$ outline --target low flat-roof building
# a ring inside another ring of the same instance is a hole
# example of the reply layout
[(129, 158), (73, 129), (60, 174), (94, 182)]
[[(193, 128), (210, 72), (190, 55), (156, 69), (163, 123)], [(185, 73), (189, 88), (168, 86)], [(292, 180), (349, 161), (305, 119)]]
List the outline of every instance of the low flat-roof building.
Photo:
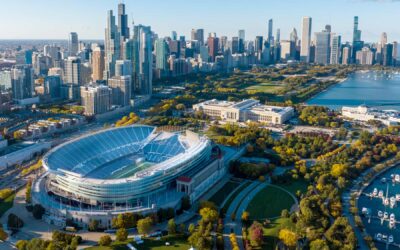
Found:
[(345, 117), (358, 121), (362, 121), (366, 122), (368, 121), (375, 120), (379, 121), (388, 126), (391, 125), (396, 125), (400, 124), (400, 112), (393, 110), (380, 110), (372, 108), (365, 106), (359, 106), (357, 107), (342, 107), (342, 115)]
[(259, 100), (248, 99), (238, 102), (221, 101), (214, 99), (197, 104), (193, 105), (193, 110), (198, 111), (202, 111), (207, 115), (215, 119), (220, 119), (225, 121), (234, 122), (244, 122), (251, 121), (264, 123), (271, 124), (282, 124), (291, 118), (294, 114), (294, 109), (291, 107), (287, 107), (271, 106), (260, 104)]

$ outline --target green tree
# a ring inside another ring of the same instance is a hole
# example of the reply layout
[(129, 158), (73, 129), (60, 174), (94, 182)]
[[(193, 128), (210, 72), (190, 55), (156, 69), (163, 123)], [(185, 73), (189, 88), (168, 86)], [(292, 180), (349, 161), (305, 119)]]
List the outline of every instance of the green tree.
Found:
[(33, 207), (32, 214), (34, 218), (40, 220), (38, 219), (42, 219), (43, 214), (45, 213), (45, 209), (39, 204), (35, 204)]
[(169, 235), (173, 235), (176, 234), (176, 224), (174, 220), (175, 219), (171, 219), (168, 221), (167, 230), (168, 228), (168, 233)]
[(30, 204), (31, 202), (31, 191), (32, 181), (29, 179), (26, 185), (25, 200), (27, 204)]
[(190, 234), (194, 234), (193, 233), (195, 230), (195, 226), (192, 222), (191, 224), (189, 224), (188, 230)]
[(329, 247), (326, 241), (322, 239), (317, 239), (313, 241), (310, 244), (310, 250), (329, 250)]
[(15, 245), (18, 250), (27, 250), (28, 241), (26, 240), (19, 240), (15, 243), (17, 244)]
[(89, 231), (97, 231), (99, 227), (99, 221), (97, 220), (90, 220), (88, 227)]
[(116, 239), (119, 241), (123, 241), (127, 240), (128, 236), (128, 232), (125, 228), (121, 228), (117, 230), (116, 235)]
[(140, 235), (141, 234), (145, 235), (148, 234), (150, 232), (151, 228), (153, 222), (151, 217), (147, 217), (143, 219), (140, 219), (137, 224), (137, 229)]
[(109, 246), (111, 244), (112, 240), (110, 236), (108, 235), (104, 235), (100, 237), (99, 241), (99, 245), (102, 246)]

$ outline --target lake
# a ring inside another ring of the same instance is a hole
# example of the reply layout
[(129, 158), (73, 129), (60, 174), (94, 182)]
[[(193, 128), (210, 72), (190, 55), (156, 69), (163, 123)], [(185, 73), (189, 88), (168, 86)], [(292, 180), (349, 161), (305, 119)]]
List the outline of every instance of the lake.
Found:
[(341, 109), (342, 106), (358, 106), (363, 104), (375, 107), (382, 110), (389, 109), (394, 109), (400, 111), (400, 73), (388, 73), (381, 71), (368, 71), (366, 72), (358, 72), (351, 75), (346, 80), (331, 87), (307, 101), (307, 104), (325, 106), (336, 110)]

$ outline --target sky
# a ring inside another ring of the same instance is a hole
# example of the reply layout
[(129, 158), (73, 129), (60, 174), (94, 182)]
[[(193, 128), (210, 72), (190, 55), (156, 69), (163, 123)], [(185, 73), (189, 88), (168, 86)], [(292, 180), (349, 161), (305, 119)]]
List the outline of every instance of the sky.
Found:
[[(216, 32), (218, 36), (226, 35), (230, 37), (237, 35), (239, 29), (246, 29), (246, 40), (253, 40), (256, 35), (266, 36), (267, 30), (267, 19), (274, 19), (274, 34), (277, 28), (281, 28), (281, 39), (288, 39), (292, 29), (296, 28), (300, 37), (301, 17), (310, 15), (313, 19), (313, 32), (322, 30), (326, 24), (330, 24), (333, 32), (343, 35), (343, 41), (352, 41), (353, 16), (359, 15), (359, 27), (362, 31), (362, 39), (369, 42), (379, 41), (382, 31), (388, 32), (388, 41), (400, 41), (400, 27), (399, 23), (400, 7), (400, 0), (124, 0), (130, 24), (133, 17), (136, 24), (148, 25), (161, 37), (170, 36), (172, 29), (190, 39), (190, 32), (192, 28), (204, 28), (206, 35), (210, 32)], [(73, 31), (78, 33), (80, 39), (104, 39), (104, 32), (107, 10), (112, 9), (117, 13), (117, 5), (122, 0), (0, 0), (0, 39), (68, 39), (68, 33)]]

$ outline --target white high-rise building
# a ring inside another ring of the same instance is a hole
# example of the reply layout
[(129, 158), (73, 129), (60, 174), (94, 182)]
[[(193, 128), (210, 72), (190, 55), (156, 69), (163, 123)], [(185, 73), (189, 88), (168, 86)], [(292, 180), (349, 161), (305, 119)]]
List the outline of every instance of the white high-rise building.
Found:
[(116, 105), (125, 106), (129, 105), (131, 97), (131, 88), (132, 84), (131, 81), (131, 77), (132, 76), (129, 75), (125, 76), (115, 76), (109, 79), (108, 81), (108, 85), (112, 90), (112, 105)]
[(64, 82), (68, 84), (80, 85), (81, 83), (82, 78), (81, 75), (81, 60), (77, 57), (68, 57), (67, 61), (66, 59), (65, 62), (65, 69)]
[(111, 109), (112, 89), (107, 86), (103, 85), (87, 85), (81, 87), (81, 103), (85, 110), (85, 115), (94, 115), (104, 113)]
[(341, 36), (339, 35), (331, 34), (331, 46), (330, 64), (340, 64), (339, 58), (340, 58), (341, 39)]
[(310, 17), (303, 17), (302, 22), (302, 28), (300, 56), (300, 60), (304, 62), (310, 62), (310, 46), (311, 40), (312, 22), (312, 18)]

